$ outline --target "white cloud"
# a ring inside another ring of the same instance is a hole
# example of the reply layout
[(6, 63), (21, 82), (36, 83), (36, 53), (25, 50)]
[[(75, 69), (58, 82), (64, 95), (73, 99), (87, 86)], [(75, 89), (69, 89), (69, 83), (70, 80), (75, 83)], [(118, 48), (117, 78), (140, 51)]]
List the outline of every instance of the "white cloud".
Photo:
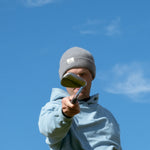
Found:
[(93, 30), (81, 30), (80, 33), (83, 34), (89, 34), (90, 35), (95, 34), (97, 33)]
[(98, 34), (99, 32), (99, 27), (102, 23), (100, 20), (96, 19), (90, 20), (92, 19), (88, 19), (86, 22), (75, 27), (75, 29), (79, 30), (80, 32), (80, 34), (85, 34), (88, 35), (86, 34), (91, 35)]
[(51, 3), (55, 2), (57, 0), (23, 0), (24, 4), (30, 7), (38, 7)]
[(110, 36), (115, 35), (117, 35), (121, 33), (120, 28), (120, 18), (118, 18), (116, 19), (111, 21), (111, 23), (106, 26), (106, 35)]
[(84, 24), (87, 25), (98, 25), (102, 24), (102, 21), (97, 19), (92, 19), (94, 20), (88, 19), (86, 23)]
[(147, 76), (149, 73), (145, 67), (144, 64), (134, 63), (130, 63), (132, 64), (123, 64), (125, 65), (118, 64), (113, 67), (111, 71), (104, 72), (99, 74), (99, 79), (101, 79), (101, 81), (104, 81), (105, 89), (103, 89), (107, 92), (115, 94), (121, 94), (125, 95), (129, 97), (133, 100), (137, 102), (150, 102), (150, 77)]
[(120, 19), (119, 17), (115, 19), (110, 21), (108, 20), (93, 19), (89, 19), (83, 23), (75, 27), (75, 29), (79, 30), (80, 32), (80, 34), (97, 35), (104, 35), (109, 36), (120, 35), (121, 32), (120, 27)]

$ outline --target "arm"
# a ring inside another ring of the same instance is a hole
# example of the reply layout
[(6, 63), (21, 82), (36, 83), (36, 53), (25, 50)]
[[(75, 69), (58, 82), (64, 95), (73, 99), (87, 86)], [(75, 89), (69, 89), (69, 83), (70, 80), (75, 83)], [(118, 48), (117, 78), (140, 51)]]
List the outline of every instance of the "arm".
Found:
[(57, 144), (62, 141), (63, 138), (65, 137), (69, 130), (71, 126), (72, 120), (72, 118), (68, 118), (63, 115), (61, 105), (61, 101), (59, 104), (58, 99), (56, 103), (56, 101), (53, 101), (48, 103), (42, 108), (39, 119), (39, 129), (41, 133), (45, 136), (49, 138), (49, 141), (51, 145)]
[(50, 146), (51, 145), (59, 145), (62, 140), (67, 134), (71, 126), (73, 116), (80, 112), (80, 108), (78, 103), (74, 104), (71, 103), (72, 96), (68, 97), (66, 97), (62, 99), (62, 105), (60, 101), (61, 100), (53, 101), (52, 101), (46, 104), (42, 109), (40, 114), (39, 123), (39, 127), (40, 131), (44, 136), (48, 137)]

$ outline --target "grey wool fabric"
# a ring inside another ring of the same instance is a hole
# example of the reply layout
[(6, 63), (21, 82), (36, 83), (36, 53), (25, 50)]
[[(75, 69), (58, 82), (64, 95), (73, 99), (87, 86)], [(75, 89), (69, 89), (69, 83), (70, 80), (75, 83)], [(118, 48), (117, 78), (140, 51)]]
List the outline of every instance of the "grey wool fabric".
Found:
[(59, 75), (61, 80), (63, 76), (69, 69), (78, 68), (84, 68), (88, 69), (91, 72), (93, 79), (95, 78), (96, 70), (95, 62), (93, 57), (92, 54), (88, 51), (82, 48), (78, 47), (73, 47), (69, 49), (62, 55), (62, 56), (60, 60)]

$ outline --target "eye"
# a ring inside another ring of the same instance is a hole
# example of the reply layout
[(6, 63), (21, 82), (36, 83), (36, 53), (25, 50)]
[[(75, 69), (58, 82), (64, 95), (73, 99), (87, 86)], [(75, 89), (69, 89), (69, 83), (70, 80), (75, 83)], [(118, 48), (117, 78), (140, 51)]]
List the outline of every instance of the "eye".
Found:
[(80, 73), (79, 76), (83, 77), (87, 74), (83, 72), (84, 73)]

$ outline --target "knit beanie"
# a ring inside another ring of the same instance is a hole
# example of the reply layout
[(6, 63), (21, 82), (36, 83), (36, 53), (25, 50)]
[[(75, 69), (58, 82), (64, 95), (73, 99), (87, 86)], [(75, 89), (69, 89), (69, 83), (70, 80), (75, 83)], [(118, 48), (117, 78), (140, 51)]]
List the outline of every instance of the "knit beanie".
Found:
[(88, 69), (91, 73), (94, 80), (95, 77), (96, 71), (96, 68), (93, 56), (92, 55), (90, 52), (82, 48), (78, 47), (73, 47), (69, 49), (62, 55), (62, 56), (60, 60), (59, 75), (61, 80), (63, 76), (68, 70), (75, 68), (84, 68)]

